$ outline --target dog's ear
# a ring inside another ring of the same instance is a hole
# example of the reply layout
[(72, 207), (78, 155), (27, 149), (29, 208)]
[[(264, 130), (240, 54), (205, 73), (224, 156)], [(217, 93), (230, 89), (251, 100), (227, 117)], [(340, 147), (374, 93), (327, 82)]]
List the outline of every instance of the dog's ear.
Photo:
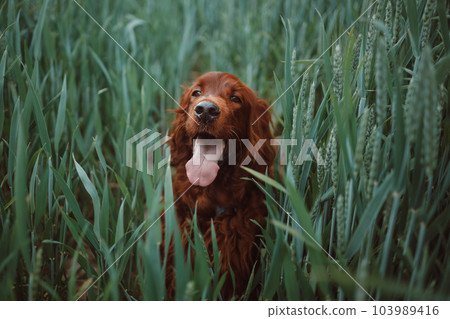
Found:
[[(265, 100), (261, 98), (255, 97), (250, 104), (251, 108), (250, 109), (249, 138), (250, 142), (254, 145), (258, 143), (262, 138), (266, 141), (264, 143), (258, 151), (259, 154), (270, 168), (274, 161), (275, 155), (275, 151), (274, 147), (270, 144), (270, 140), (274, 138), (271, 132), (271, 112), (269, 106)], [(255, 167), (256, 162), (253, 159), (251, 166)], [(258, 169), (259, 172), (262, 169)]]
[(185, 128), (186, 119), (189, 106), (190, 96), (190, 90), (186, 88), (180, 99), (180, 104), (179, 109), (175, 110), (176, 116), (175, 120), (172, 125), (172, 128), (169, 134), (171, 138), (170, 142), (171, 156), (171, 165), (175, 166), (186, 163), (190, 159), (191, 151), (189, 145), (189, 140)]

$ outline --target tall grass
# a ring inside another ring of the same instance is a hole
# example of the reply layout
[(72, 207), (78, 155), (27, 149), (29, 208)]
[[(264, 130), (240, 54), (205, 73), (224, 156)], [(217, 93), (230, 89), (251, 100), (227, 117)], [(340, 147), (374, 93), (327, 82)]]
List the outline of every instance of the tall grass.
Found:
[[(255, 181), (267, 195), (268, 225), (263, 231), (260, 260), (252, 273), (245, 298), (292, 300), (448, 299), (450, 295), (449, 228), (449, 167), (448, 74), (450, 42), (447, 22), (449, 13), (444, 1), (379, 1), (349, 30), (345, 30), (372, 2), (311, 2), (247, 1), (208, 2), (203, 0), (182, 2), (136, 1), (78, 2), (174, 98), (181, 96), (181, 85), (209, 70), (220, 70), (236, 74), (270, 102), (286, 91), (273, 107), (276, 134), (297, 140), (285, 168), (277, 167), (276, 181), (257, 174)], [(218, 263), (210, 261), (197, 229), (192, 244), (197, 253), (185, 260), (174, 215), (170, 168), (160, 168), (152, 177), (125, 166), (126, 140), (146, 127), (165, 134), (173, 118), (167, 110), (176, 108), (175, 102), (73, 1), (44, 0), (36, 2), (4, 2), (0, 7), (0, 190), (0, 266), (1, 300), (136, 300), (165, 300), (165, 263), (160, 263), (158, 244), (161, 240), (159, 213), (166, 210), (167, 236), (174, 233), (177, 299), (219, 299), (224, 277), (219, 277)], [(294, 165), (304, 140), (313, 139), (326, 163), (323, 167), (314, 162)], [(329, 50), (325, 51), (344, 31), (345, 35)], [(215, 245), (213, 257), (217, 262), (220, 253)]]

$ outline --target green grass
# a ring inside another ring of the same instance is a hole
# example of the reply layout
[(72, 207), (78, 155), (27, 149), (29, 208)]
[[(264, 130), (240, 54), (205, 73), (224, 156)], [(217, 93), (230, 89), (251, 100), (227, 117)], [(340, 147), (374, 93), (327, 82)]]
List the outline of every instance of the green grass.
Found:
[[(286, 91), (273, 107), (276, 135), (299, 141), (288, 153), (289, 164), (283, 168), (276, 167), (276, 181), (260, 175), (255, 180), (267, 195), (268, 223), (262, 234), (261, 258), (252, 275), (245, 299), (255, 290), (258, 299), (297, 300), (448, 300), (450, 296), (450, 241), (449, 86), (450, 44), (448, 28), (449, 11), (445, 1), (386, 0), (377, 2), (351, 29), (346, 30), (373, 2), (247, 1), (133, 1), (79, 2), (144, 69), (175, 99), (180, 97), (182, 86), (209, 69), (234, 73), (270, 102)], [(223, 279), (207, 257), (197, 229), (192, 244), (197, 253), (185, 260), (174, 215), (170, 168), (162, 167), (152, 177), (125, 166), (126, 140), (146, 127), (166, 134), (174, 117), (169, 111), (177, 105), (74, 1), (4, 1), (0, 6), (0, 279), (0, 300), (75, 300), (92, 284), (82, 300), (165, 300), (164, 265), (160, 264), (158, 244), (161, 240), (160, 212), (166, 210), (168, 233), (175, 235), (176, 299), (219, 299)], [(326, 163), (306, 162), (300, 166), (294, 164), (305, 139), (313, 139)], [(216, 246), (213, 257), (217, 260), (219, 253)]]

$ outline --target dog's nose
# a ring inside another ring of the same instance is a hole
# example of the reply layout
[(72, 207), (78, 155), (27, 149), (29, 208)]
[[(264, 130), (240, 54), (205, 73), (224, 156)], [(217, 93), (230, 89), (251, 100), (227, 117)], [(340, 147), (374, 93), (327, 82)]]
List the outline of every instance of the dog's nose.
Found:
[(217, 105), (210, 101), (203, 101), (196, 105), (194, 109), (195, 115), (200, 121), (206, 124), (207, 123), (214, 120), (219, 116), (221, 111)]

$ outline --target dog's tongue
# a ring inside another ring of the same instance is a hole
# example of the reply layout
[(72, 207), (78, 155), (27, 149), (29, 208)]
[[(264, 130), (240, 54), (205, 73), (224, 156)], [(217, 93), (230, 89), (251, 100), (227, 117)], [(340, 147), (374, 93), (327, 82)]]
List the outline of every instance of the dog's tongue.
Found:
[(190, 182), (194, 185), (205, 187), (211, 184), (216, 177), (219, 170), (219, 167), (217, 163), (223, 153), (224, 145), (221, 140), (201, 139), (194, 139), (193, 156), (185, 165), (187, 176)]

